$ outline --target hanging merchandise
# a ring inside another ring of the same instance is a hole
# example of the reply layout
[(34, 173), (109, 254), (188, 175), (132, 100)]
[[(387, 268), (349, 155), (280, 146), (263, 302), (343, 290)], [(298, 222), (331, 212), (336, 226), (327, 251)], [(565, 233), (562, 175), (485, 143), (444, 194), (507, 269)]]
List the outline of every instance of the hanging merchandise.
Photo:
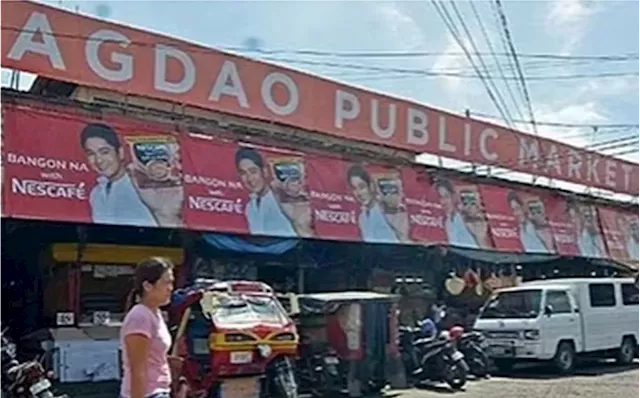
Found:
[(521, 275), (517, 275), (515, 278), (515, 286), (520, 286), (523, 282), (523, 277)]
[(477, 283), (474, 289), (475, 292), (477, 296), (482, 296), (484, 293), (484, 287), (482, 281), (482, 271), (480, 267), (478, 267), (476, 271), (476, 272), (478, 279)]
[(508, 287), (512, 286), (512, 283), (511, 278), (508, 274), (508, 272), (503, 268), (505, 267), (501, 266), (499, 272), (500, 283), (500, 287)]
[(491, 274), (490, 274), (489, 278), (486, 279), (484, 283), (484, 284), (488, 291), (493, 291), (501, 287), (501, 281), (499, 277), (496, 274), (495, 268), (492, 268)]
[(467, 287), (471, 289), (475, 288), (480, 282), (480, 279), (478, 274), (471, 267), (469, 268), (468, 268), (464, 275), (464, 278), (466, 286)]
[(466, 284), (464, 279), (459, 277), (456, 270), (452, 270), (449, 278), (445, 282), (445, 287), (448, 292), (452, 295), (457, 296), (461, 294), (464, 291)]

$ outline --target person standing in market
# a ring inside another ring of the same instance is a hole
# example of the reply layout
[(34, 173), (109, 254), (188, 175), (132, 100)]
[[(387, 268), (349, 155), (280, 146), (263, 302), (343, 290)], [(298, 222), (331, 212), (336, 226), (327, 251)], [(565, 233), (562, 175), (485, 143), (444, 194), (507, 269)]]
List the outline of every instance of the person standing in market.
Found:
[(120, 398), (169, 398), (171, 393), (172, 377), (168, 359), (168, 354), (172, 341), (171, 335), (159, 308), (170, 302), (174, 282), (173, 265), (168, 259), (153, 257), (143, 261), (135, 268), (134, 285), (129, 298), (129, 309), (124, 319), (120, 334), (120, 341), (123, 361), (123, 375), (120, 392)]

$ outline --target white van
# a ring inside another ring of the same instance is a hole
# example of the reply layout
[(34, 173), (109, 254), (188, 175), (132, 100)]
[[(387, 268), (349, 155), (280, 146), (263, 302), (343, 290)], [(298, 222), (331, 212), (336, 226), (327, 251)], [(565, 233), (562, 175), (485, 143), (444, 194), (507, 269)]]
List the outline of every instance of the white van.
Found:
[(577, 355), (589, 354), (615, 357), (622, 363), (631, 363), (638, 354), (639, 315), (638, 298), (638, 286), (633, 278), (578, 278), (547, 280), (528, 282), (513, 288), (500, 289), (494, 293), (483, 307), (473, 327), (485, 336), (490, 355), (500, 370), (507, 370), (517, 361), (535, 360), (552, 361), (560, 373), (567, 373), (573, 369)]

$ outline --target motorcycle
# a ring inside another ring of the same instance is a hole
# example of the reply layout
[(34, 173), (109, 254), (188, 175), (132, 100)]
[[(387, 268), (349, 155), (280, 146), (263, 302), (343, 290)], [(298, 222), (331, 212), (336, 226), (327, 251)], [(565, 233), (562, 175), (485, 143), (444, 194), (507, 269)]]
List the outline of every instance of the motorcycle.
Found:
[(342, 382), (339, 371), (339, 359), (334, 351), (326, 344), (317, 343), (311, 344), (305, 342), (300, 345), (300, 358), (297, 363), (297, 374), (301, 391), (308, 392), (314, 397), (336, 397), (340, 395), (342, 388)]
[(9, 398), (68, 398), (64, 395), (56, 396), (52, 391), (52, 385), (49, 379), (53, 376), (51, 372), (46, 372), (40, 362), (36, 360), (27, 361), (20, 363), (17, 359), (15, 346), (8, 337), (5, 329), (1, 336), (1, 370), (2, 396)]
[(437, 337), (416, 338), (419, 334), (419, 328), (401, 327), (399, 330), (401, 355), (405, 368), (411, 371), (410, 379), (413, 379), (415, 385), (427, 382), (446, 382), (453, 390), (459, 390), (466, 384), (469, 367), (464, 359), (464, 354), (458, 351), (446, 332)]
[(298, 398), (298, 387), (295, 378), (295, 366), (290, 358), (285, 356), (283, 356), (276, 359), (269, 364), (266, 369), (267, 378), (265, 380), (266, 386), (262, 390), (261, 397)]
[(465, 355), (465, 360), (469, 366), (471, 374), (479, 378), (485, 378), (489, 376), (489, 371), (490, 363), (489, 358), (485, 350), (486, 348), (486, 344), (482, 334), (478, 332), (466, 332), (460, 327), (455, 327), (450, 330), (451, 339), (455, 342), (458, 349), (461, 352)]

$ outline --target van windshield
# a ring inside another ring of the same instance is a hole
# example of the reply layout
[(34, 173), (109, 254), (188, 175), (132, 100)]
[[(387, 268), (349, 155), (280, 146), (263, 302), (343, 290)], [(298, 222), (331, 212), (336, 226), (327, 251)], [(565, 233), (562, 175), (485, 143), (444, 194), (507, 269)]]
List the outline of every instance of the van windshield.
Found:
[(513, 291), (501, 292), (489, 299), (481, 311), (480, 318), (485, 319), (514, 318), (534, 318), (538, 316), (540, 310), (542, 294), (541, 290), (519, 290)]

